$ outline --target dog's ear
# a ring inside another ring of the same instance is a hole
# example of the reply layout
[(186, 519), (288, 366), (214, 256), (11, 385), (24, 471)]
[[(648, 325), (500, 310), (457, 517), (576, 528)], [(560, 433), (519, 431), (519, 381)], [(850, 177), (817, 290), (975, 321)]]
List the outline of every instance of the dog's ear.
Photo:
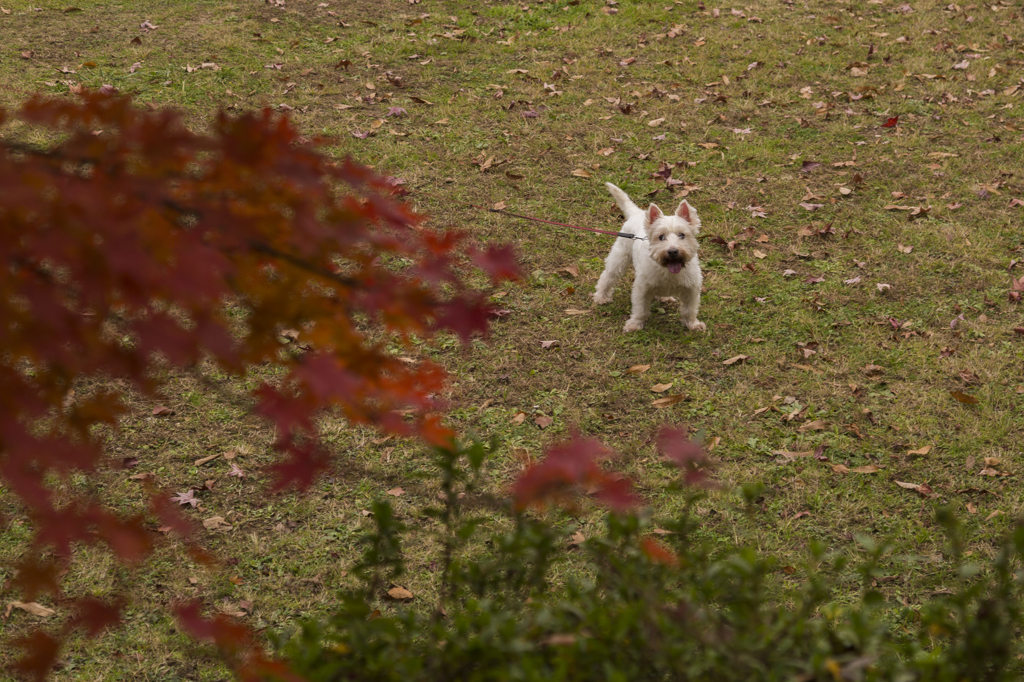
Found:
[(700, 223), (700, 219), (695, 208), (693, 207), (684, 199), (680, 203), (676, 210), (675, 215), (687, 221), (695, 231), (699, 231)]
[(648, 208), (645, 215), (648, 224), (652, 224), (662, 217), (663, 213), (657, 205), (652, 203)]

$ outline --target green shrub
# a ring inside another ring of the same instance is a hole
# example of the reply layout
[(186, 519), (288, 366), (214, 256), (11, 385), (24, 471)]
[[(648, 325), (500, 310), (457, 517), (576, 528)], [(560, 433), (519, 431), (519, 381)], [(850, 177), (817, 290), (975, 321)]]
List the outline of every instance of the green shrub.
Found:
[[(354, 570), (363, 586), (342, 595), (337, 612), (325, 622), (308, 622), (292, 638), (278, 637), (278, 646), (297, 671), (312, 680), (534, 680), (548, 682), (567, 680), (1014, 680), (1019, 672), (1016, 636), (1021, 621), (1020, 576), (1013, 571), (1024, 548), (1024, 526), (1019, 526), (985, 569), (960, 562), (960, 526), (952, 514), (940, 508), (936, 519), (946, 529), (961, 579), (958, 589), (914, 609), (888, 603), (870, 585), (887, 547), (861, 537), (865, 560), (855, 566), (815, 545), (801, 570), (781, 566), (749, 547), (711, 548), (696, 537), (700, 520), (691, 510), (703, 493), (698, 486), (680, 487), (687, 500), (685, 511), (653, 541), (651, 519), (643, 513), (609, 512), (602, 534), (580, 543), (573, 576), (553, 585), (551, 567), (563, 558), (567, 535), (539, 515), (505, 504), (513, 528), (479, 543), (479, 521), (465, 514), (488, 449), (480, 444), (436, 451), (444, 504), (426, 511), (444, 528), (443, 593), (438, 607), (430, 612), (399, 608), (394, 615), (382, 615), (370, 606), (402, 572), (401, 527), (385, 501), (374, 504), (375, 531), (366, 538), (366, 554)], [(854, 603), (838, 604), (832, 577), (852, 571), (861, 577), (863, 587)], [(699, 483), (691, 466), (686, 479)], [(757, 490), (744, 491), (752, 502)]]

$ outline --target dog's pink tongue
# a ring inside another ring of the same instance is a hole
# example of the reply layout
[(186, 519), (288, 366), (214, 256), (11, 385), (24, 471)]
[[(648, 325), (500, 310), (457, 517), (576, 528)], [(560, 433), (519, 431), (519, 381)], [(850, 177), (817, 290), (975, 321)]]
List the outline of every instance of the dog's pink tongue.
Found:
[(667, 267), (670, 272), (674, 274), (678, 274), (682, 268), (682, 264), (677, 262), (671, 262)]

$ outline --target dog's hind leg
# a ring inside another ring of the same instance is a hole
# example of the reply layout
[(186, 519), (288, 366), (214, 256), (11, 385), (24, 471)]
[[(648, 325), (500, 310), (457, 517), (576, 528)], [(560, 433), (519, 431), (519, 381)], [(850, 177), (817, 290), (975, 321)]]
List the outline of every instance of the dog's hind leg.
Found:
[(626, 269), (631, 261), (631, 253), (632, 245), (628, 239), (617, 239), (605, 261), (605, 268), (598, 280), (593, 298), (596, 304), (604, 304), (612, 301), (612, 292), (615, 285)]
[(705, 331), (706, 327), (705, 323), (697, 319), (700, 301), (700, 293), (699, 289), (688, 289), (680, 295), (680, 313), (683, 324), (690, 330), (699, 331)]

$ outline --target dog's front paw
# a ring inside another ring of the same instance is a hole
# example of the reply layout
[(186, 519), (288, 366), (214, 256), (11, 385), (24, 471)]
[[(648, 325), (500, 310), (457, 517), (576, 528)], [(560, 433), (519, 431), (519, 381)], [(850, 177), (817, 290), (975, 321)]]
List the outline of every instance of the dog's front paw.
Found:
[(612, 302), (612, 296), (608, 295), (603, 295), (595, 292), (593, 295), (593, 299), (595, 303), (600, 305), (605, 304)]
[(645, 322), (631, 319), (624, 325), (624, 332), (630, 332), (642, 330), (644, 327), (644, 323)]
[(696, 320), (691, 323), (686, 323), (686, 325), (689, 330), (702, 332), (706, 331), (706, 325), (703, 321)]

